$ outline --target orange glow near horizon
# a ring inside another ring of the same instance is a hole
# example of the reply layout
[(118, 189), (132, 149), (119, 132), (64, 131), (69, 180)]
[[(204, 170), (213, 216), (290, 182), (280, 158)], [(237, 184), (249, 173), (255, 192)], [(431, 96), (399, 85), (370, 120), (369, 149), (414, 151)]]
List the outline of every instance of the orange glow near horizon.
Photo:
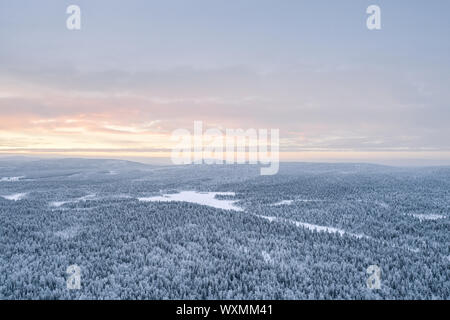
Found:
[[(72, 91), (65, 92), (40, 85), (5, 86), (0, 93), (0, 154), (13, 154), (64, 157), (128, 158), (170, 158), (172, 149), (176, 143), (170, 139), (172, 132), (179, 128), (185, 128), (191, 132), (198, 113), (205, 124), (203, 131), (211, 127), (217, 127), (223, 132), (225, 127), (246, 129), (250, 126), (269, 129), (266, 122), (251, 122), (250, 118), (241, 118), (233, 114), (227, 117), (211, 112), (206, 114), (211, 98), (204, 106), (200, 100), (188, 102), (182, 99), (156, 98), (143, 94)], [(280, 161), (332, 161), (376, 162), (388, 159), (406, 160), (411, 159), (450, 161), (450, 151), (441, 151), (400, 148), (385, 149), (372, 147), (370, 151), (358, 150), (357, 146), (353, 148), (335, 147), (331, 146), (335, 141), (348, 139), (361, 138), (362, 134), (355, 135), (351, 131), (342, 133), (318, 122), (302, 126), (300, 131), (289, 128), (280, 128)], [(185, 102), (196, 108), (194, 112), (190, 112), (189, 107), (184, 107)]]

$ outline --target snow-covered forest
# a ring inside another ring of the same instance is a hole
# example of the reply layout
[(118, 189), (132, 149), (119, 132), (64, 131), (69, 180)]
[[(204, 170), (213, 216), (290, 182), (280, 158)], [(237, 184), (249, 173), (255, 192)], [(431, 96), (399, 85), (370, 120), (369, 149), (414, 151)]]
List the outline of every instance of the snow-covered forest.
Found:
[[(52, 160), (0, 159), (0, 299), (351, 299), (450, 299), (450, 167), (401, 168), (364, 164), (329, 164), (281, 163), (279, 175), (259, 176), (259, 167), (244, 165), (230, 165), (154, 166), (118, 160), (88, 160), (74, 159)], [(66, 286), (66, 268), (77, 264), (81, 270), (81, 290), (68, 290)], [(381, 268), (381, 288), (373, 290), (366, 287), (367, 269), (372, 264)]]

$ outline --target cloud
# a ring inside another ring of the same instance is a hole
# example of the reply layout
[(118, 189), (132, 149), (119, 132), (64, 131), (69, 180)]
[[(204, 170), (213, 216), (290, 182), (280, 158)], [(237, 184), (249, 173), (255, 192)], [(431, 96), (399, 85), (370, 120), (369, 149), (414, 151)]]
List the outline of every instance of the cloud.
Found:
[[(122, 70), (112, 70), (100, 72), (82, 72), (70, 67), (32, 70), (11, 67), (0, 76), (0, 84), (6, 88), (0, 96), (0, 128), (3, 133), (27, 135), (27, 139), (48, 138), (62, 145), (65, 137), (67, 145), (91, 144), (122, 148), (119, 136), (142, 135), (149, 139), (156, 139), (161, 134), (167, 136), (177, 128), (192, 128), (193, 120), (201, 120), (207, 125), (225, 128), (280, 128), (285, 151), (316, 149), (345, 150), (446, 150), (450, 148), (448, 119), (450, 114), (447, 104), (450, 95), (445, 88), (448, 79), (441, 81), (435, 77), (435, 70), (424, 68), (412, 69), (400, 66), (393, 68), (353, 64), (345, 67), (312, 65), (262, 71), (242, 66), (209, 69), (179, 68), (133, 72)], [(147, 141), (150, 145), (165, 141)], [(25, 140), (16, 139), (17, 147)], [(134, 139), (134, 143), (142, 143), (140, 139)]]

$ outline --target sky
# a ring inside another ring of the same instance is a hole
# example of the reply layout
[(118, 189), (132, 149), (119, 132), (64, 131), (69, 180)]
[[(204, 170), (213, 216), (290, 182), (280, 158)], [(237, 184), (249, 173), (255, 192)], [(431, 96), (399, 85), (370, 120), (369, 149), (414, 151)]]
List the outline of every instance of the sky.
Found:
[[(399, 0), (327, 0), (236, 0), (122, 1), (0, 0), (0, 154), (84, 156), (119, 158), (168, 157), (173, 146), (170, 137), (174, 130), (184, 128), (193, 131), (193, 121), (202, 121), (205, 127), (255, 129), (280, 129), (281, 159), (287, 161), (348, 161), (450, 164), (450, 40), (449, 0)], [(73, 3), (81, 8), (81, 30), (68, 30), (66, 8)], [(381, 30), (368, 30), (366, 8), (374, 3), (381, 8)]]

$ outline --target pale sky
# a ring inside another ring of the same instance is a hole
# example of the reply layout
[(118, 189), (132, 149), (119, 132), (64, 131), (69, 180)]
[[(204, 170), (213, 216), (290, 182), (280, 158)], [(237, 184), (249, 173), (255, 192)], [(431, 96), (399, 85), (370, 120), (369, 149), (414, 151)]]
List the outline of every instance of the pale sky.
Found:
[[(258, 0), (100, 1), (0, 0), (0, 153), (118, 157), (166, 157), (172, 147), (169, 140), (172, 131), (179, 128), (192, 129), (194, 120), (202, 121), (206, 126), (224, 128), (276, 128), (280, 130), (282, 160), (340, 160), (378, 162), (389, 158), (406, 162), (420, 159), (450, 164), (450, 40), (450, 1), (309, 0)], [(366, 28), (366, 8), (372, 4), (380, 5), (382, 30), (370, 31)], [(81, 30), (69, 31), (66, 27), (66, 8), (73, 3), (81, 7)]]

